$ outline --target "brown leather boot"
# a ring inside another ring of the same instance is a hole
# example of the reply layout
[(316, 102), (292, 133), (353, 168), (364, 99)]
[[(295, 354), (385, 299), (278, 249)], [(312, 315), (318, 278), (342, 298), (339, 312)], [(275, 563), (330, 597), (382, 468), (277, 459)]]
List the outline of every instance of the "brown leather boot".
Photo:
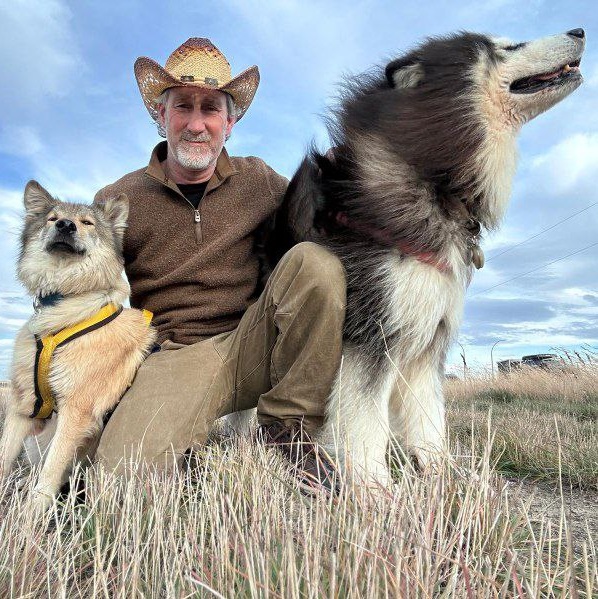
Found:
[(269, 424), (261, 425), (258, 429), (257, 438), (267, 446), (275, 447), (286, 459), (290, 463), (292, 472), (298, 481), (300, 490), (310, 495), (323, 491), (336, 495), (340, 493), (340, 479), (338, 470), (324, 449), (312, 441), (309, 435), (298, 422), (295, 426), (287, 426), (281, 422), (273, 422)]

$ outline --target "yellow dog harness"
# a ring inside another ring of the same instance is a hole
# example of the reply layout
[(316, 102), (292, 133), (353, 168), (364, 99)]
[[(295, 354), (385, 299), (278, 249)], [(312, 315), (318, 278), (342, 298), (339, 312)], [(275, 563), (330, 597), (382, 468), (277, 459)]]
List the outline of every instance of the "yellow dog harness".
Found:
[[(85, 334), (104, 326), (116, 318), (122, 311), (124, 307), (111, 303), (103, 307), (91, 317), (71, 327), (66, 328), (53, 335), (48, 335), (44, 337), (35, 336), (37, 347), (34, 370), (34, 384), (36, 400), (31, 418), (46, 419), (50, 417), (55, 408), (55, 399), (49, 383), (49, 374), (52, 356), (56, 349)], [(141, 311), (149, 327), (153, 314), (146, 310)]]

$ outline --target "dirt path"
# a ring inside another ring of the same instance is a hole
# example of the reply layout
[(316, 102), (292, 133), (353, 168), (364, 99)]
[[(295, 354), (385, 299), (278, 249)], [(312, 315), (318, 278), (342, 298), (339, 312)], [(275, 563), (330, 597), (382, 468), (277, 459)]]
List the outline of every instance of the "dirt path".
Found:
[(531, 500), (530, 512), (530, 519), (539, 520), (544, 517), (549, 519), (558, 525), (561, 514), (561, 507), (564, 506), (564, 510), (571, 532), (576, 549), (581, 550), (582, 544), (588, 540), (588, 533), (595, 546), (598, 546), (598, 491), (588, 490), (582, 490), (563, 485), (562, 496), (558, 485), (553, 482), (536, 482), (529, 480), (509, 479), (509, 487), (514, 494), (525, 503)]

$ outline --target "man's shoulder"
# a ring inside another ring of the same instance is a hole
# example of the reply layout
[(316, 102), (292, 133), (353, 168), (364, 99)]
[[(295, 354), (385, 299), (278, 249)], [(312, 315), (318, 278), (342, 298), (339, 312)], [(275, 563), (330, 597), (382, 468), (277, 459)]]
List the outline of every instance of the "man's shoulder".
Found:
[(115, 181), (107, 185), (98, 191), (95, 196), (95, 200), (113, 197), (121, 193), (125, 193), (130, 194), (145, 184), (146, 180), (145, 173), (148, 167), (143, 167), (141, 168), (126, 174)]
[(270, 175), (271, 174), (281, 176), (261, 158), (254, 156), (230, 156), (229, 158), (235, 170), (239, 172), (249, 172), (247, 171), (259, 172)]
[(279, 193), (280, 191), (285, 189), (288, 184), (288, 179), (278, 173), (261, 158), (254, 156), (247, 156), (243, 157), (235, 156), (231, 156), (230, 160), (234, 169), (238, 175), (244, 176), (257, 181), (264, 180), (268, 183), (275, 193)]

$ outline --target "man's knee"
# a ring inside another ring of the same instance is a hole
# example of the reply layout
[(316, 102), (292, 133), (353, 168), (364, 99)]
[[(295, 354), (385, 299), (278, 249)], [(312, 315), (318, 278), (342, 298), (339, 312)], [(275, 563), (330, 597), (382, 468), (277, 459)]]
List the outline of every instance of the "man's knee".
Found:
[[(96, 455), (97, 461), (111, 468), (121, 463), (123, 457), (128, 459), (132, 456), (148, 463), (162, 464), (166, 460), (172, 462), (172, 455), (180, 458), (191, 445), (203, 443), (220, 408), (220, 397), (228, 397), (228, 391), (218, 377), (222, 369), (222, 360), (210, 339), (175, 350), (158, 352), (149, 356), (141, 366), (131, 386), (125, 394), (109, 420), (102, 435)], [(219, 391), (207, 396), (211, 390)]]
[(344, 267), (336, 255), (321, 245), (311, 242), (302, 242), (292, 247), (281, 259), (281, 266), (291, 268), (296, 271), (297, 278), (306, 283), (320, 297), (338, 300), (344, 309), (346, 301), (346, 279)]

